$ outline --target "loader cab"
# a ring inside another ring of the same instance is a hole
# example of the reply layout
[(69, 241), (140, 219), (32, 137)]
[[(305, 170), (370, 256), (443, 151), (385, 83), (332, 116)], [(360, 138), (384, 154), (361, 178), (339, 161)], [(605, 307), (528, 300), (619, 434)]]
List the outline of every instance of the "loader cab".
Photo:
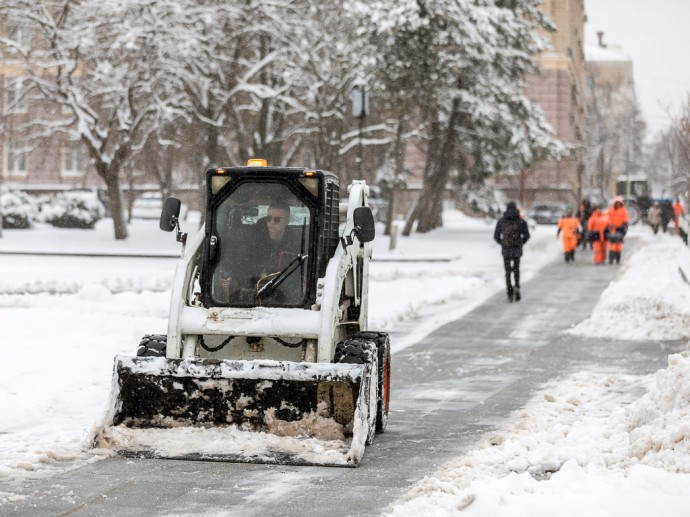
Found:
[[(243, 167), (209, 169), (207, 175), (207, 205), (205, 242), (201, 271), (202, 300), (206, 307), (293, 307), (308, 308), (314, 303), (316, 280), (323, 271), (337, 244), (337, 179), (330, 173), (299, 168), (282, 168), (249, 166)], [(329, 209), (335, 192), (335, 210)]]

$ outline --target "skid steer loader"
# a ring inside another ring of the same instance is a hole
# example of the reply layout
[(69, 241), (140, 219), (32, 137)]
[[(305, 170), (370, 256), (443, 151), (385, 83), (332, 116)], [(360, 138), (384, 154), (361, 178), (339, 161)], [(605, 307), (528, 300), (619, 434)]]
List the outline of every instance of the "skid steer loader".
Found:
[(180, 200), (168, 197), (161, 213), (160, 228), (175, 233), (184, 248), (174, 276), (167, 335), (144, 335), (135, 356), (116, 356), (112, 394), (107, 415), (93, 438), (95, 447), (109, 447), (125, 455), (166, 458), (289, 464), (356, 466), (374, 435), (385, 430), (388, 417), (390, 378), (390, 344), (387, 334), (368, 330), (368, 270), (375, 223), (367, 205), (368, 187), (364, 181), (354, 181), (348, 188), (348, 199), (341, 203), (337, 176), (326, 171), (303, 168), (268, 167), (264, 160), (251, 160), (246, 167), (212, 168), (206, 171), (206, 202), (205, 225), (189, 243), (178, 222)]

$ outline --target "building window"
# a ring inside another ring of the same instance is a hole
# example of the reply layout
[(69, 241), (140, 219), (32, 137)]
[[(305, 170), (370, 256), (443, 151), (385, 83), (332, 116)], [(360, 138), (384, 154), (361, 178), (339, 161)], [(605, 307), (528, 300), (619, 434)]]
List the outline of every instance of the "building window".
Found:
[(62, 149), (62, 165), (61, 172), (62, 176), (68, 176), (72, 177), (77, 176), (82, 176), (85, 171), (84, 154), (81, 145), (77, 142), (67, 142)]
[(24, 90), (24, 78), (15, 77), (6, 79), (5, 86), (5, 109), (6, 113), (25, 113), (27, 110), (26, 96)]
[(18, 176), (27, 176), (26, 159), (27, 154), (17, 142), (13, 140), (8, 140), (6, 146), (5, 165), (6, 175), (7, 177)]
[(7, 38), (10, 43), (6, 44), (5, 47), (10, 54), (16, 54), (18, 49), (25, 51), (29, 49), (31, 44), (31, 34), (28, 27), (17, 20), (15, 20), (10, 17), (7, 21)]

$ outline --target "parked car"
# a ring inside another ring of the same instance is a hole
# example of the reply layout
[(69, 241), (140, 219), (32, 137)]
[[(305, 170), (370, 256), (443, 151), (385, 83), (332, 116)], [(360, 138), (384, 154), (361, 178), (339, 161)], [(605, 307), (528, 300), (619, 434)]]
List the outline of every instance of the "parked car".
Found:
[(529, 209), (525, 211), (525, 216), (532, 219), (539, 224), (557, 224), (560, 218), (565, 214), (566, 206), (564, 203), (539, 203), (534, 205)]
[[(158, 219), (160, 218), (163, 205), (163, 200), (161, 194), (157, 193), (146, 193), (135, 200), (132, 205), (132, 218), (143, 219)], [(188, 209), (187, 205), (183, 204), (182, 203), (180, 213), (180, 220), (186, 220), (186, 217)]]

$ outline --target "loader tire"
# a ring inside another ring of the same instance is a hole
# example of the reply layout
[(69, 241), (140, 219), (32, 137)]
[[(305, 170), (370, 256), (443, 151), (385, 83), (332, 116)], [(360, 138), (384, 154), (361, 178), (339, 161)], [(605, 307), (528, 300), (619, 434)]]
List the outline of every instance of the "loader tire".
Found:
[(383, 332), (363, 331), (355, 334), (354, 338), (375, 341), (378, 353), (378, 398), (376, 428), (376, 433), (383, 433), (387, 427), (390, 397), (390, 377), (391, 361), (390, 342), (389, 335)]
[(371, 356), (373, 352), (372, 347), (365, 346), (365, 341), (359, 339), (357, 340), (348, 340), (340, 342), (336, 345), (335, 356), (334, 361), (338, 363), (355, 364), (365, 364), (371, 361)]
[(166, 357), (167, 339), (167, 335), (145, 335), (140, 342), (136, 355), (139, 357)]
[[(355, 364), (363, 364), (372, 363), (377, 357), (377, 347), (374, 341), (367, 339), (353, 339), (337, 343), (334, 357), (334, 361), (338, 363)], [(375, 419), (378, 413), (378, 406), (376, 411), (374, 424), (369, 429), (366, 441), (367, 446), (372, 443), (378, 424)], [(377, 394), (377, 401), (380, 398)]]

